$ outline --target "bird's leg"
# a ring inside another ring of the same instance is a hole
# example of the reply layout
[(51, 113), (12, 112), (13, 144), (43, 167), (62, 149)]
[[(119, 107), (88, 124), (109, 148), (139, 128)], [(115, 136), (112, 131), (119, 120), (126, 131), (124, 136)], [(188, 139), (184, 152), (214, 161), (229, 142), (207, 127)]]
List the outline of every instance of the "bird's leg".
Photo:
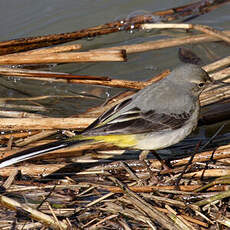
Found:
[(170, 169), (169, 167), (163, 159), (162, 161), (162, 159), (156, 151), (152, 150), (144, 150), (144, 152), (143, 150), (139, 156), (139, 159), (143, 161), (144, 160), (146, 160), (149, 153), (152, 153), (161, 164), (162, 165), (162, 169), (164, 170), (168, 170)]
[(139, 156), (139, 160), (141, 161), (146, 160), (148, 155), (150, 152), (149, 150), (145, 150), (141, 151), (141, 152)]
[(170, 163), (164, 160), (162, 160), (162, 158), (160, 156), (156, 151), (152, 150), (151, 151), (151, 152), (161, 164), (162, 165), (162, 169), (165, 170), (170, 170), (170, 165), (166, 163)]
[(159, 182), (157, 178), (154, 176), (153, 178), (153, 173), (150, 167), (150, 165), (148, 161), (147, 162), (147, 157), (150, 152), (149, 150), (145, 150), (141, 151), (141, 152), (139, 156), (139, 160), (142, 161), (149, 173), (150, 179), (154, 182), (152, 183), (157, 184)]

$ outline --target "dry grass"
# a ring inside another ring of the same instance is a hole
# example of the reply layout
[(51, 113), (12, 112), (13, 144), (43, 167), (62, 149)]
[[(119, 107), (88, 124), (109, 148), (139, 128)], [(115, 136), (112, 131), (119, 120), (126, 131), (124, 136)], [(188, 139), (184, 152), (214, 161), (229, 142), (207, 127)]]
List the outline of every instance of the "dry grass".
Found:
[[(194, 138), (183, 142), (178, 146), (165, 150), (171, 158), (166, 160), (167, 168), (162, 168), (161, 163), (150, 156), (147, 161), (137, 160), (140, 152), (134, 151), (125, 151), (110, 145), (100, 144), (80, 146), (52, 152), (47, 155), (16, 166), (7, 167), (0, 170), (0, 174), (2, 181), (0, 199), (0, 225), (2, 230), (15, 229), (129, 229), (229, 229), (230, 225), (229, 199), (230, 169), (230, 133), (220, 134), (218, 128), (212, 139), (198, 140)], [(0, 135), (2, 158), (11, 155), (20, 150), (52, 141), (54, 135), (58, 135), (57, 129), (81, 129), (86, 127), (101, 113), (125, 97), (132, 95), (134, 91), (129, 91), (109, 100), (104, 106), (92, 108), (81, 116), (68, 118), (57, 118), (41, 116), (24, 110), (37, 111), (43, 111), (47, 109), (34, 102), (50, 96), (27, 98), (4, 98), (0, 100), (8, 109), (0, 114), (6, 118), (0, 118), (0, 130), (15, 132)], [(201, 96), (201, 104), (204, 109), (201, 115), (200, 124), (212, 124), (229, 119), (230, 79), (229, 56), (203, 67), (215, 80), (225, 82), (219, 86), (211, 86)], [(162, 79), (170, 72), (166, 70), (163, 74), (144, 82), (134, 82), (123, 80), (118, 80), (102, 76), (76, 76), (64, 73), (55, 73), (35, 70), (0, 68), (0, 73), (9, 76), (29, 77), (36, 80), (64, 82), (90, 84), (133, 89), (140, 89), (153, 82)], [(178, 46), (193, 41), (193, 43), (218, 41), (224, 38), (224, 42), (229, 42), (229, 31), (224, 34), (207, 27), (189, 24), (189, 29), (196, 29), (206, 34), (193, 35), (157, 41), (146, 44), (135, 44), (125, 47), (113, 47), (101, 50), (91, 51), (87, 54), (117, 54), (120, 59), (122, 53), (110, 49), (125, 49), (128, 54), (150, 50)], [(2, 56), (0, 60), (17, 60), (19, 56), (28, 59), (32, 56), (37, 58), (48, 53), (57, 57), (61, 53), (82, 48), (76, 44), (59, 48), (55, 47), (36, 51), (30, 51)], [(175, 12), (180, 12), (182, 16), (187, 16), (188, 10), (199, 6), (200, 13), (213, 9), (216, 5), (201, 5), (197, 3), (172, 10), (158, 12), (154, 14), (165, 16), (166, 21), (177, 19)], [(0, 43), (0, 50), (2, 54), (14, 50), (14, 45), (24, 39)], [(21, 107), (21, 111), (17, 112), (10, 110), (17, 107), (11, 103), (18, 100), (32, 101), (35, 105)], [(142, 18), (134, 17), (136, 29), (146, 22)], [(111, 57), (105, 56), (99, 60), (109, 61), (116, 60)], [(105, 27), (98, 26), (99, 34), (105, 34)], [(42, 62), (30, 59), (28, 63), (40, 63)], [(111, 28), (110, 32), (118, 32), (119, 28)], [(33, 39), (26, 39), (28, 48)], [(88, 55), (83, 61), (92, 61)], [(71, 132), (66, 131), (65, 135), (72, 136)], [(175, 155), (184, 157), (175, 159)], [(117, 26), (116, 22), (108, 24)], [(20, 130), (31, 130), (25, 133)], [(3, 47), (8, 45), (8, 51)], [(46, 36), (38, 39), (47, 39)], [(86, 33), (87, 29), (81, 31)]]

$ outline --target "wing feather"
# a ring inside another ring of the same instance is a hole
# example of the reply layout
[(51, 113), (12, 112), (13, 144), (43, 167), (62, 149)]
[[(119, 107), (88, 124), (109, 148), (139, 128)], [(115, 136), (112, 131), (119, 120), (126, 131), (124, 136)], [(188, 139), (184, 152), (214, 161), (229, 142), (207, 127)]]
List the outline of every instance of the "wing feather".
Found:
[(127, 134), (151, 132), (159, 132), (173, 130), (177, 129), (183, 126), (190, 117), (192, 113), (192, 110), (188, 113), (178, 114), (171, 114), (157, 113), (156, 111), (152, 110), (145, 113), (141, 112), (139, 108), (135, 107), (123, 113), (118, 116), (112, 116), (115, 110), (114, 108), (106, 115), (102, 115), (101, 119), (98, 124), (85, 131), (84, 134), (93, 136), (98, 135), (122, 134)]

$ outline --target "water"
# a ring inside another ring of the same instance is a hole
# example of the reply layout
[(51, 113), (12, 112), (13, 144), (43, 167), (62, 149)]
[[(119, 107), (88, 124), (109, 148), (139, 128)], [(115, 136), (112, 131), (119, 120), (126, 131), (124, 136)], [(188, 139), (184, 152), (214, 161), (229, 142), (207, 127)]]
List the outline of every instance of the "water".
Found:
[[(127, 18), (131, 17), (139, 12), (152, 12), (191, 3), (193, 1), (170, 1), (164, 0), (158, 1), (146, 0), (142, 1), (112, 0), (108, 1), (104, 0), (97, 0), (93, 1), (89, 0), (80, 1), (68, 0), (64, 2), (61, 0), (45, 0), (41, 1), (25, 0), (0, 0), (0, 41), (24, 37), (75, 31), (81, 29), (98, 25), (113, 21), (118, 18)], [(24, 80), (16, 81), (12, 79), (2, 78), (0, 84), (0, 97), (20, 97), (50, 95), (69, 95), (76, 96), (80, 93), (85, 93), (98, 96), (100, 98), (91, 100), (78, 98), (62, 99), (51, 99), (44, 101), (36, 101), (50, 109), (48, 115), (63, 117), (73, 115), (84, 111), (88, 108), (102, 103), (109, 95), (113, 95), (123, 91), (120, 89), (112, 89), (105, 87), (98, 87), (87, 85), (56, 84), (47, 82), (46, 83)], [(133, 80), (145, 80), (168, 68), (172, 69), (181, 62), (177, 56), (178, 47), (171, 48), (128, 55), (128, 62), (124, 63), (113, 62), (107, 63), (77, 63), (57, 65), (49, 69), (52, 71), (58, 71), (76, 74), (107, 76), (115, 78)], [(76, 42), (83, 44), (84, 50), (97, 48), (139, 43), (165, 37), (164, 35), (153, 32), (148, 33), (143, 31), (130, 33), (122, 31), (123, 32), (103, 36), (93, 39), (84, 39)], [(221, 30), (229, 30), (230, 20), (230, 4), (227, 4), (209, 13), (201, 16), (191, 21), (193, 23), (208, 25)], [(230, 48), (217, 43), (211, 43), (204, 46), (198, 45), (185, 46), (193, 49), (199, 57), (201, 57), (204, 63), (210, 63), (216, 59), (229, 55)], [(213, 55), (209, 55), (207, 49), (211, 50)]]

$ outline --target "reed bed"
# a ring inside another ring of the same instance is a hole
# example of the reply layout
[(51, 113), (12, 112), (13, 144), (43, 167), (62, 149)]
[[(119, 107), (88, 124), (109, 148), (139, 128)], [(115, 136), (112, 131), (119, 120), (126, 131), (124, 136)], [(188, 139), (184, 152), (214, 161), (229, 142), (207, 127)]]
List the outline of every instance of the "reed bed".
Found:
[[(203, 67), (214, 80), (223, 82), (218, 87), (212, 86), (205, 90), (200, 97), (202, 108), (199, 125), (213, 124), (215, 130), (212, 138), (189, 138), (178, 144), (160, 152), (167, 167), (163, 168), (160, 162), (149, 153), (148, 160), (138, 160), (140, 152), (119, 149), (111, 145), (101, 144), (88, 145), (55, 151), (27, 162), (1, 169), (0, 218), (1, 229), (90, 229), (168, 229), (172, 230), (187, 229), (230, 229), (229, 197), (230, 171), (230, 132), (222, 133), (230, 116), (230, 57), (228, 56), (207, 65)], [(112, 98), (101, 106), (91, 108), (86, 112), (74, 117), (56, 118), (35, 113), (47, 110), (36, 101), (54, 97), (72, 97), (46, 95), (38, 97), (14, 98), (0, 98), (0, 106), (5, 108), (0, 113), (0, 126), (1, 158), (5, 157), (27, 148), (50, 142), (61, 136), (73, 136), (72, 130), (80, 130), (86, 127), (108, 108), (146, 86), (167, 76), (171, 70), (166, 70), (144, 82), (113, 79), (109, 76), (99, 76), (79, 75), (39, 70), (40, 64), (55, 63), (109, 61), (128, 61), (129, 55), (139, 52), (197, 43), (220, 42), (224, 46), (230, 42), (230, 31), (218, 31), (204, 25), (182, 24), (165, 24), (175, 20), (184, 20), (195, 12), (199, 15), (207, 13), (229, 1), (198, 1), (198, 2), (165, 11), (154, 12), (152, 16), (161, 16), (162, 23), (151, 23), (153, 18), (145, 15), (132, 17), (129, 21), (121, 20), (71, 33), (51, 35), (0, 42), (0, 65), (11, 64), (21, 65), (16, 68), (0, 66), (0, 74), (4, 77), (12, 76), (37, 81), (62, 82), (68, 84), (90, 84), (129, 89), (127, 91)], [(92, 37), (132, 29), (151, 29), (168, 29), (178, 31), (185, 34), (179, 37), (167, 38), (140, 44), (106, 48), (102, 47), (96, 50), (82, 51), (83, 47), (77, 44), (47, 47), (81, 39), (85, 37)], [(180, 54), (182, 59), (192, 63), (200, 59), (191, 52), (183, 50)], [(37, 70), (22, 68), (21, 64), (37, 64)], [(89, 95), (80, 95), (76, 97), (87, 99), (97, 99)], [(31, 105), (12, 104), (19, 101), (28, 101)], [(188, 34), (186, 30), (196, 30), (196, 34)]]

